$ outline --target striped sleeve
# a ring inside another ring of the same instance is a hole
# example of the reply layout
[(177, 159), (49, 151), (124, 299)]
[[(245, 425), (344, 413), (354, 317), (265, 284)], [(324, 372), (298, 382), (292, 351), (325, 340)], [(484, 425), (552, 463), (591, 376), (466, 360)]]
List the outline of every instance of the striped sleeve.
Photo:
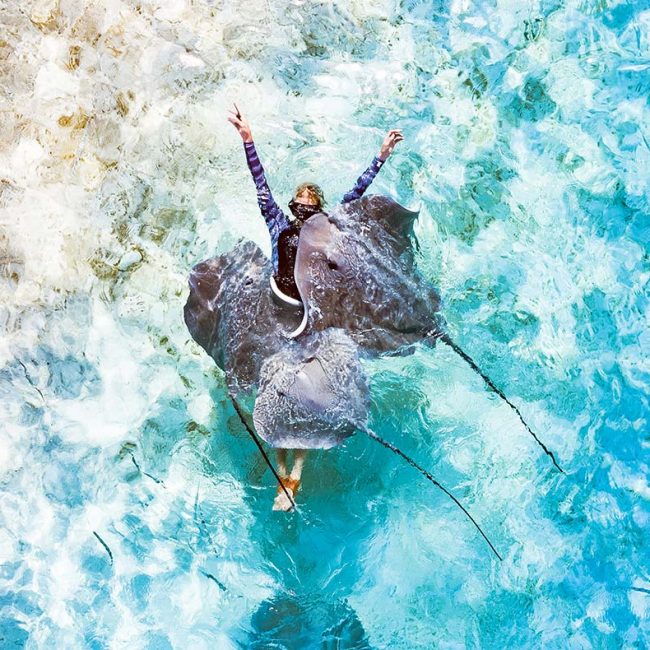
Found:
[(275, 201), (272, 195), (265, 176), (264, 170), (258, 156), (253, 142), (244, 142), (247, 163), (254, 181), (256, 187), (258, 204), (272, 239), (273, 261), (274, 268), (277, 268), (277, 243), (280, 233), (289, 226), (289, 220), (285, 214)]
[(385, 161), (381, 160), (379, 157), (375, 156), (370, 165), (357, 180), (355, 186), (343, 196), (341, 203), (346, 203), (352, 201), (361, 197), (372, 182)]

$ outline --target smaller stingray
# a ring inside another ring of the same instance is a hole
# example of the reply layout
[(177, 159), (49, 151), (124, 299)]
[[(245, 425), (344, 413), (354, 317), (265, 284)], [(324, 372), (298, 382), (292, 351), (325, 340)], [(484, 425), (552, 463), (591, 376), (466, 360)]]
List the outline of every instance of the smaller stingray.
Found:
[(276, 353), (267, 359), (262, 366), (259, 390), (255, 403), (253, 418), (258, 434), (273, 447), (289, 449), (329, 449), (339, 444), (355, 432), (355, 422), (365, 422), (368, 416), (369, 394), (367, 383), (359, 359), (357, 346), (343, 330), (331, 328), (308, 336), (301, 343)]

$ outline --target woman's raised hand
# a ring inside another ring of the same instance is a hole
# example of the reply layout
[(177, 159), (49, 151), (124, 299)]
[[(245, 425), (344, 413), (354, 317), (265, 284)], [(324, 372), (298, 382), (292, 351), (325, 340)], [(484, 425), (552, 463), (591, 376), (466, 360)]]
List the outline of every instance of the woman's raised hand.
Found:
[(230, 114), (227, 118), (237, 129), (244, 142), (252, 142), (253, 140), (250, 127), (246, 119), (241, 114), (236, 104), (233, 104), (235, 110), (230, 109)]
[(391, 154), (396, 144), (404, 139), (400, 129), (393, 129), (388, 132), (383, 142), (378, 156), (380, 160), (385, 161)]

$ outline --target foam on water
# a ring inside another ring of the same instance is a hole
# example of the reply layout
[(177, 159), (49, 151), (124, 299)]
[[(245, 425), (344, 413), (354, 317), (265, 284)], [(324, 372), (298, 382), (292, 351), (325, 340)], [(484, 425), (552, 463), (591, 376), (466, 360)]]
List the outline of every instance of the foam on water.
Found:
[[(0, 41), (2, 116), (0, 120), (0, 422), (0, 637), (6, 645), (31, 648), (440, 647), (641, 647), (648, 645), (650, 602), (648, 443), (650, 150), (649, 2), (569, 0), (414, 2), (245, 2), (38, 0), (4, 6)], [(270, 513), (275, 485), (228, 403), (221, 373), (189, 337), (181, 318), (190, 266), (246, 237), (271, 250), (239, 139), (224, 115), (234, 99), (249, 118), (274, 194), (282, 206), (300, 180), (317, 179), (333, 204), (375, 155), (386, 130), (400, 126), (406, 136), (371, 188), (419, 207), (420, 268), (441, 288), (450, 333), (519, 406), (568, 471), (560, 477), (509, 409), (445, 346), (365, 363), (372, 380), (372, 426), (431, 470), (474, 514), (506, 559), (499, 564), (457, 508), (386, 451), (359, 434), (338, 450), (309, 457), (298, 514)]]

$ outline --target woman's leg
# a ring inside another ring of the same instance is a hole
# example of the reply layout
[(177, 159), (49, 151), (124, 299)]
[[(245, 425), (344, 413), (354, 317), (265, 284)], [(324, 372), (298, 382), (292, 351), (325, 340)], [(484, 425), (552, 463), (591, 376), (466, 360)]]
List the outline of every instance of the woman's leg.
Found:
[[(294, 463), (290, 475), (286, 477), (286, 450), (278, 450), (278, 462), (280, 471), (280, 463), (284, 461), (284, 473), (279, 471), (280, 475), (284, 477), (282, 482), (293, 500), (299, 488), (302, 472), (307, 451), (305, 450), (294, 450)], [(277, 510), (288, 511), (292, 509), (293, 505), (282, 488), (278, 486), (278, 491), (273, 506), (273, 510)], [(280, 451), (285, 452), (281, 461)]]
[(293, 468), (289, 477), (294, 480), (300, 481), (303, 467), (306, 458), (307, 450), (303, 449), (297, 449), (294, 453), (294, 463)]
[(280, 477), (286, 477), (288, 473), (287, 470), (287, 449), (276, 449), (277, 459), (277, 470)]

